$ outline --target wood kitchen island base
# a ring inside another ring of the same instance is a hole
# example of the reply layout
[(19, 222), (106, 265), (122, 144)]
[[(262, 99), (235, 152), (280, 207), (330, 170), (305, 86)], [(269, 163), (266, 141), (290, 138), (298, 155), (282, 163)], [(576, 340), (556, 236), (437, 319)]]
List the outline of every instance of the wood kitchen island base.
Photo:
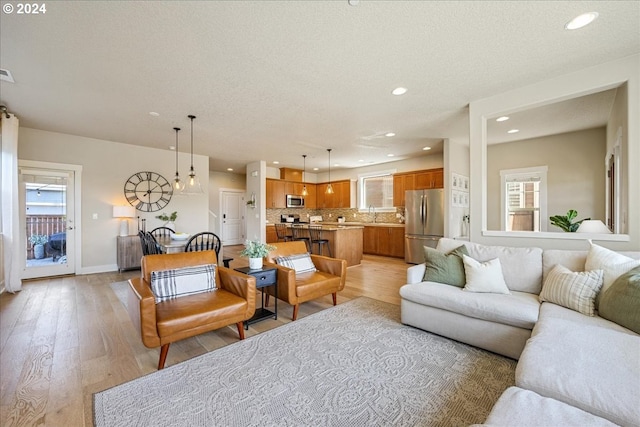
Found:
[[(360, 265), (363, 254), (363, 227), (329, 226), (323, 225), (323, 230), (322, 237), (328, 240), (334, 258), (343, 259), (347, 261), (347, 266)], [(317, 252), (317, 244), (313, 247)], [(323, 254), (328, 256), (326, 249)]]
[[(364, 227), (359, 225), (353, 226), (331, 225), (322, 224), (322, 238), (328, 240), (331, 249), (331, 253), (334, 258), (343, 259), (347, 261), (347, 266), (360, 265), (363, 255), (363, 237)], [(277, 239), (274, 226), (270, 223), (266, 228), (267, 242), (277, 246)], [(313, 245), (314, 253), (318, 251), (318, 245)], [(328, 256), (328, 252), (325, 247), (323, 255)], [(309, 226), (305, 224), (306, 229)]]

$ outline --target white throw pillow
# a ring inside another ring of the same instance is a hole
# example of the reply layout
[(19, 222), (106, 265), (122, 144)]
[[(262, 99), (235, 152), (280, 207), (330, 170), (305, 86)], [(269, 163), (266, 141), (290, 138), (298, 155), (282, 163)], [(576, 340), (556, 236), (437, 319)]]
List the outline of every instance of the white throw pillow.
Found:
[(595, 316), (595, 298), (603, 284), (603, 277), (604, 273), (602, 269), (582, 272), (573, 272), (565, 267), (558, 264), (548, 274), (539, 297), (540, 302), (547, 301), (579, 312), (588, 316)]
[(313, 272), (317, 271), (317, 270), (308, 252), (303, 254), (301, 254), (279, 257), (278, 256), (275, 260), (277, 264), (282, 265), (286, 267), (294, 269), (296, 274), (304, 273), (309, 272)]
[(590, 249), (587, 255), (585, 266), (586, 271), (602, 269), (604, 271), (603, 284), (601, 291), (602, 293), (621, 275), (640, 265), (640, 260), (636, 260), (595, 244), (591, 243)]
[(493, 259), (482, 263), (466, 255), (463, 255), (463, 260), (466, 278), (466, 282), (463, 290), (471, 292), (488, 293), (511, 294), (505, 282), (500, 261), (498, 258)]
[(213, 291), (217, 289), (215, 281), (216, 271), (216, 264), (205, 264), (207, 265), (194, 266), (167, 270), (155, 271), (151, 271), (151, 289), (155, 296), (155, 300), (156, 304), (166, 300), (177, 298), (203, 292)]

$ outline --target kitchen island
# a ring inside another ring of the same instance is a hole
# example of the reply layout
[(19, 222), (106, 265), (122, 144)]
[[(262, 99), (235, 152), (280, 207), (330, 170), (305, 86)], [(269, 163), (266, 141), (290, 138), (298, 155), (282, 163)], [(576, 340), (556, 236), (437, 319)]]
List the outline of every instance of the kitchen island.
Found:
[[(363, 226), (356, 225), (352, 226), (336, 225), (333, 224), (329, 225), (324, 224), (322, 227), (322, 238), (328, 240), (331, 251), (334, 258), (343, 259), (347, 261), (347, 266), (361, 265), (363, 253)], [(267, 224), (267, 236), (271, 235), (275, 235), (274, 224)], [(314, 245), (314, 251), (317, 251), (317, 245)], [(303, 227), (308, 228), (308, 224), (304, 224)], [(324, 255), (328, 256), (326, 249)], [(271, 244), (278, 245), (275, 241)]]

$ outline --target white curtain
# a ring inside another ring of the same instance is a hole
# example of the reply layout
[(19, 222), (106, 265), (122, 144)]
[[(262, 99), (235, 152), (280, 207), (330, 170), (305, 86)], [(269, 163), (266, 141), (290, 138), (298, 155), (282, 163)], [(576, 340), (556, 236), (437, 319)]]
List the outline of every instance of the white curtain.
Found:
[(3, 112), (0, 120), (1, 130), (1, 147), (2, 151), (1, 162), (1, 188), (2, 230), (4, 285), (7, 291), (14, 293), (21, 290), (20, 268), (18, 252), (20, 251), (19, 209), (18, 200), (18, 139), (19, 119), (11, 113), (8, 120)]

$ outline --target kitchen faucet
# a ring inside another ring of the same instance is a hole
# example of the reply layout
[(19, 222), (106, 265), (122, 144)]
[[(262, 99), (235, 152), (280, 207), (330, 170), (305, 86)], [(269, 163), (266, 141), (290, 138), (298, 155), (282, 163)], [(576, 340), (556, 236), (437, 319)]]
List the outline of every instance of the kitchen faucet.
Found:
[(373, 210), (373, 222), (376, 223), (376, 215), (375, 206), (373, 205), (369, 205), (369, 214), (371, 214)]

